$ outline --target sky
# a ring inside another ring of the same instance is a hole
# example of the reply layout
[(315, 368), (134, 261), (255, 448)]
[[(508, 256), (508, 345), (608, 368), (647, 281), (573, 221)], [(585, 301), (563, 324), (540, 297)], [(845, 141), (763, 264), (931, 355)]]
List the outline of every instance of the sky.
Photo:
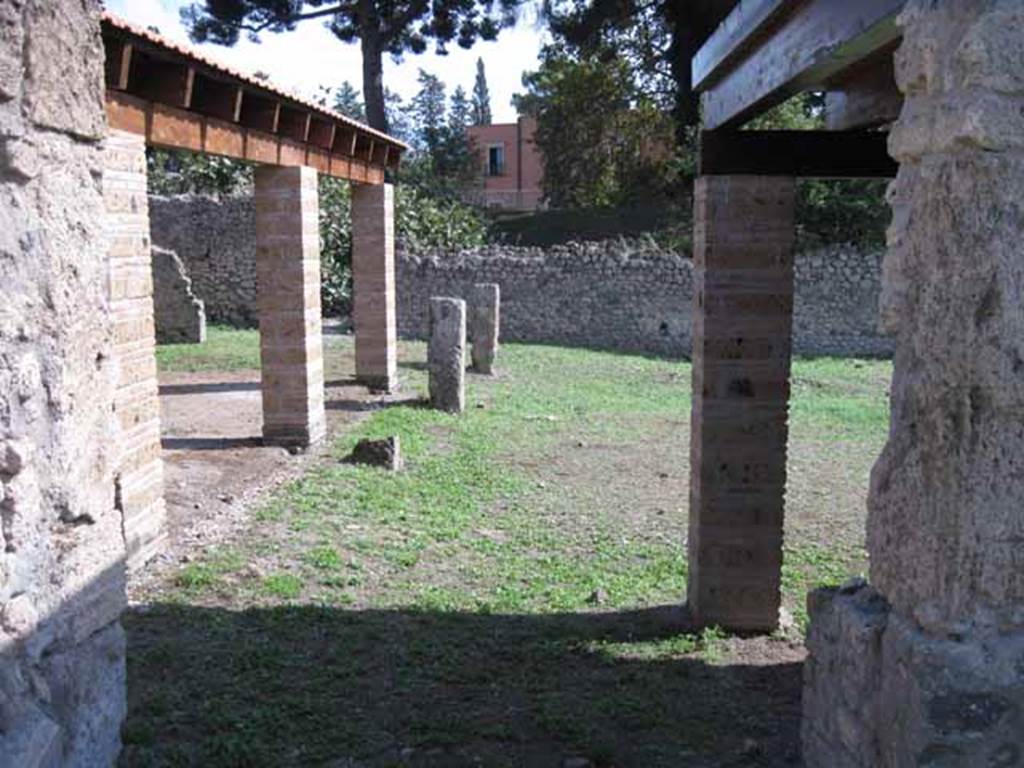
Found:
[[(513, 122), (516, 114), (510, 102), (513, 94), (520, 91), (522, 73), (536, 68), (544, 34), (536, 25), (528, 9), (517, 26), (503, 31), (495, 42), (478, 42), (470, 51), (451, 45), (447, 56), (438, 56), (430, 49), (423, 55), (406, 55), (402, 63), (396, 64), (386, 55), (384, 61), (384, 80), (386, 87), (398, 93), (407, 101), (416, 93), (419, 67), (437, 76), (448, 86), (449, 94), (458, 84), (470, 92), (473, 86), (477, 58), (482, 57), (485, 65), (494, 122)], [(261, 44), (254, 44), (243, 38), (232, 48), (208, 44), (197, 46), (210, 55), (240, 70), (267, 72), (274, 83), (309, 97), (316, 96), (320, 85), (335, 87), (346, 79), (362, 92), (361, 59), (358, 44), (345, 44), (329, 33), (318, 20), (301, 23), (295, 31), (278, 34), (263, 34)], [(107, 9), (140, 26), (156, 26), (165, 36), (188, 44), (188, 37), (179, 20), (179, 9), (190, 0), (106, 0)]]

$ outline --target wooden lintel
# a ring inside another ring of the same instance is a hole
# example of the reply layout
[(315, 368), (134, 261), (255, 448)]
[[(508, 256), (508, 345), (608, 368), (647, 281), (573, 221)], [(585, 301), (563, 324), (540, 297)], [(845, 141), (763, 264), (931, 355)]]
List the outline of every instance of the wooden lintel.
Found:
[[(725, 55), (722, 65), (705, 74), (702, 101), (705, 128), (711, 130), (737, 126), (797, 93), (827, 86), (829, 81), (895, 43), (901, 37), (895, 19), (907, 0), (805, 0), (801, 2), (783, 4), (784, 10), (773, 15), (771, 24), (755, 26), (752, 35), (733, 43), (744, 51), (731, 59)], [(751, 5), (742, 3), (733, 11), (734, 15)], [(709, 49), (705, 58), (713, 58)]]
[(749, 175), (815, 178), (893, 178), (899, 166), (888, 154), (886, 133), (878, 131), (750, 131), (719, 130), (701, 132), (698, 171), (699, 175)]
[(105, 41), (106, 58), (105, 63), (105, 78), (107, 87), (122, 91), (128, 89), (134, 47), (132, 43), (121, 40)]
[(896, 85), (892, 52), (888, 51), (869, 65), (859, 69), (841, 81), (831, 84), (826, 96), (825, 120), (828, 130), (848, 130), (881, 126), (894, 122), (899, 116), (903, 103), (903, 96)]
[(126, 131), (144, 136), (148, 145), (220, 155), (264, 164), (309, 165), (324, 173), (363, 183), (380, 184), (384, 179), (384, 166), (359, 158), (355, 158), (347, 153), (332, 155), (324, 148), (259, 129), (245, 127), (236, 123), (151, 101), (125, 92), (109, 89), (106, 96), (107, 124), (113, 129)]
[(268, 133), (277, 133), (279, 124), (281, 106), (279, 101), (263, 97), (246, 90), (243, 95), (240, 113), (240, 121), (243, 126)]
[(729, 64), (734, 62), (756, 42), (784, 12), (792, 8), (794, 0), (746, 0), (737, 5), (702, 46), (692, 61), (692, 87), (696, 90), (704, 90)]

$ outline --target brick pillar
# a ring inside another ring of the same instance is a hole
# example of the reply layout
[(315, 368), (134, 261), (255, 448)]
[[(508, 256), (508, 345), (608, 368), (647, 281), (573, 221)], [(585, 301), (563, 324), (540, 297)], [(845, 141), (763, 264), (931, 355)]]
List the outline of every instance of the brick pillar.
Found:
[(397, 370), (394, 242), (393, 187), (389, 185), (370, 185), (352, 184), (352, 233), (353, 247), (352, 262), (354, 305), (356, 376), (359, 381), (374, 390), (389, 392), (397, 387)]
[(258, 167), (255, 177), (257, 249), (257, 286), (260, 334), (263, 408), (263, 437), (269, 444), (310, 445), (326, 434), (320, 291), (321, 279), (319, 253), (319, 211), (317, 173), (311, 167)]
[(117, 373), (115, 407), (119, 432), (115, 479), (115, 502), (121, 510), (129, 567), (138, 567), (161, 550), (166, 542), (166, 519), (163, 491), (160, 414), (155, 356), (155, 337), (145, 149), (143, 137), (114, 130), (108, 137), (104, 153), (104, 198), (108, 214), (110, 299), (114, 328), (114, 355)]
[(688, 547), (688, 604), (696, 622), (739, 630), (771, 631), (777, 627), (779, 613), (793, 293), (794, 185), (793, 179), (744, 176), (699, 177), (695, 189), (695, 267), (690, 511)]

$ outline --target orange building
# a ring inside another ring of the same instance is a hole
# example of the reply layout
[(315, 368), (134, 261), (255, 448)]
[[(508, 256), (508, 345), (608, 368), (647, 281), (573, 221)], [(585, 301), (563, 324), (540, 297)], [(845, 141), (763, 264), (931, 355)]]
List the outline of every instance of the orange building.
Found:
[(542, 160), (534, 142), (536, 122), (533, 118), (520, 116), (515, 123), (470, 126), (467, 130), (470, 141), (478, 153), (481, 172), (480, 183), (466, 194), (473, 202), (492, 208), (515, 210), (534, 210), (542, 207), (541, 181), (543, 174)]

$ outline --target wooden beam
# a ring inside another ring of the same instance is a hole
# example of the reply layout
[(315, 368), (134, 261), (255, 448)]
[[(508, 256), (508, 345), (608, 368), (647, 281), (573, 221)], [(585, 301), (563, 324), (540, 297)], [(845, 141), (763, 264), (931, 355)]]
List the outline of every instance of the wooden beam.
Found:
[(841, 82), (833, 83), (826, 95), (825, 119), (828, 130), (850, 130), (876, 127), (894, 122), (899, 116), (903, 103), (903, 96), (896, 85), (892, 52), (887, 50), (878, 60), (863, 68), (859, 69)]
[(230, 122), (237, 123), (240, 118), (243, 94), (241, 86), (209, 78), (198, 74), (194, 81), (192, 108), (202, 114)]
[(128, 89), (134, 47), (132, 43), (121, 40), (105, 40), (105, 78), (107, 86), (114, 89), (123, 91)]
[(243, 96), (240, 117), (240, 121), (243, 126), (268, 133), (276, 133), (278, 129), (281, 106), (279, 101), (260, 96), (246, 89)]
[(135, 50), (133, 54), (133, 63), (130, 70), (129, 85), (127, 90), (148, 100), (161, 103), (174, 108), (187, 109), (191, 107), (195, 76), (195, 68), (187, 64), (177, 61), (158, 59)]
[[(148, 145), (226, 156), (258, 163), (276, 165), (291, 165), (306, 164), (330, 175), (362, 183), (381, 184), (384, 180), (384, 166), (347, 154), (330, 154), (326, 150), (308, 143), (186, 110), (151, 101), (125, 92), (109, 89), (106, 95), (107, 124), (114, 129), (127, 131), (144, 136)], [(345, 146), (352, 146), (346, 138)]]
[(282, 107), (280, 113), (278, 129), (281, 134), (296, 141), (307, 142), (309, 133), (312, 115), (307, 111), (303, 111)]
[(692, 87), (696, 90), (704, 90), (728, 64), (733, 62), (769, 30), (771, 24), (801, 0), (740, 0), (737, 5), (700, 49), (692, 61)]
[(311, 122), (308, 138), (308, 143), (325, 150), (330, 150), (334, 147), (335, 136), (337, 129), (336, 123), (319, 120), (314, 118)]
[(888, 154), (886, 133), (878, 131), (747, 131), (720, 130), (701, 132), (698, 175), (745, 175), (817, 178), (894, 178), (899, 166)]
[(797, 93), (826, 86), (829, 81), (898, 40), (900, 33), (894, 20), (907, 0), (806, 0), (797, 4), (771, 24), (771, 35), (763, 35), (730, 68), (722, 68), (718, 79), (704, 91), (702, 102), (705, 128), (710, 130), (737, 126)]

